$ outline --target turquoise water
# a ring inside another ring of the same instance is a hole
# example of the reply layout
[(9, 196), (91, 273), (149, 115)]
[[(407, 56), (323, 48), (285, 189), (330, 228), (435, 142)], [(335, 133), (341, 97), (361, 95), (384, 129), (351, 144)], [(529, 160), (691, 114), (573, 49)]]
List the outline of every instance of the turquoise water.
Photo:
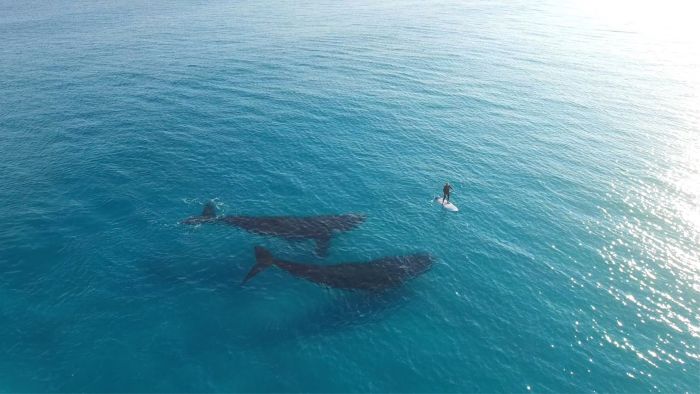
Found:
[[(700, 44), (666, 8), (637, 11), (558, 2), (326, 2), (0, 1), (0, 392), (67, 391), (553, 392), (697, 392), (700, 381)], [(367, 294), (325, 289), (270, 268), (242, 287), (238, 283), (253, 264), (253, 246), (263, 245), (284, 259), (324, 264), (419, 252), (431, 253), (438, 259), (430, 271), (390, 293)], [(177, 221), (198, 213), (209, 198), (226, 214), (263, 215), (368, 214), (366, 224), (333, 239), (328, 258), (315, 257), (312, 242), (288, 242), (222, 226), (183, 227)], [(430, 201), (447, 179), (454, 185), (459, 213), (448, 213)], [(676, 16), (696, 14), (678, 9)]]

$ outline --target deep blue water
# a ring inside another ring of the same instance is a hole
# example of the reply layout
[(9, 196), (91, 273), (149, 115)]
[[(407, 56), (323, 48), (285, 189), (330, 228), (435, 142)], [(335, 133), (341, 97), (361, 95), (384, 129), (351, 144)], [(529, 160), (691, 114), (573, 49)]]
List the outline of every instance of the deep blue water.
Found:
[[(569, 392), (697, 392), (700, 382), (700, 50), (696, 36), (668, 33), (653, 11), (640, 20), (571, 2), (356, 2), (0, 1), (0, 392), (54, 391)], [(372, 294), (326, 289), (271, 268), (241, 287), (238, 283), (253, 264), (253, 246), (262, 244), (284, 259), (325, 264), (428, 251), (438, 259), (430, 271), (394, 291)], [(222, 226), (185, 227), (178, 220), (198, 213), (210, 198), (228, 215), (306, 215), (361, 212), (369, 216), (364, 226), (334, 238), (328, 258), (315, 257), (312, 242), (289, 242)], [(453, 184), (460, 213), (448, 213), (429, 201), (447, 180)]]

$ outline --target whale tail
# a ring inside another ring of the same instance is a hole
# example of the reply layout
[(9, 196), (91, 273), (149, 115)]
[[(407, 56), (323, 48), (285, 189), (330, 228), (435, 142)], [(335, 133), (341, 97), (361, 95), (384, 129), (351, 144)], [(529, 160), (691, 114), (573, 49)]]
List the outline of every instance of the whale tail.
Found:
[(202, 212), (201, 216), (194, 216), (186, 219), (181, 223), (186, 224), (195, 225), (211, 221), (216, 218), (216, 204), (212, 201), (208, 201), (205, 205)]
[(275, 264), (275, 260), (271, 253), (265, 248), (260, 246), (255, 246), (255, 255), (256, 263), (250, 270), (246, 276), (241, 283), (242, 285), (260, 272)]
[(216, 206), (214, 202), (210, 200), (205, 205), (202, 212), (202, 217), (212, 218), (216, 216)]

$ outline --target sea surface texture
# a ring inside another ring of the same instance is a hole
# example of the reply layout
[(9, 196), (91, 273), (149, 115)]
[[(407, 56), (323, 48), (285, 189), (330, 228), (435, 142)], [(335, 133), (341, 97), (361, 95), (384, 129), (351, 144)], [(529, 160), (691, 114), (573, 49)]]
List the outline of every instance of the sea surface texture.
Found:
[[(695, 11), (671, 4), (510, 1), (26, 1), (0, 0), (0, 391), (7, 392), (233, 392), (698, 392), (700, 381), (700, 51)], [(241, 287), (240, 282), (253, 264), (256, 244), (287, 260), (326, 265), (420, 252), (436, 257), (433, 269), (392, 291), (369, 293), (327, 289), (271, 267)], [(221, 225), (185, 226), (180, 220), (199, 213), (209, 199), (226, 215), (306, 215), (364, 213), (366, 223), (333, 238), (327, 258), (315, 256), (313, 241), (288, 241)], [(461, 211), (450, 213), (432, 201), (447, 180), (456, 188), (452, 199)]]

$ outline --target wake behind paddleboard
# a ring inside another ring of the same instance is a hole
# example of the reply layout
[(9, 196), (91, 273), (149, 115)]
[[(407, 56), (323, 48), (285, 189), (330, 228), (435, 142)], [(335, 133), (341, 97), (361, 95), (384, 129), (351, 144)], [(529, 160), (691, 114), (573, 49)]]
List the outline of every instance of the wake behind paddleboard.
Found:
[(459, 211), (458, 207), (453, 204), (450, 202), (445, 200), (444, 204), (443, 202), (443, 198), (441, 197), (435, 197), (434, 201), (439, 204), (443, 206), (446, 209), (450, 211), (455, 212)]

